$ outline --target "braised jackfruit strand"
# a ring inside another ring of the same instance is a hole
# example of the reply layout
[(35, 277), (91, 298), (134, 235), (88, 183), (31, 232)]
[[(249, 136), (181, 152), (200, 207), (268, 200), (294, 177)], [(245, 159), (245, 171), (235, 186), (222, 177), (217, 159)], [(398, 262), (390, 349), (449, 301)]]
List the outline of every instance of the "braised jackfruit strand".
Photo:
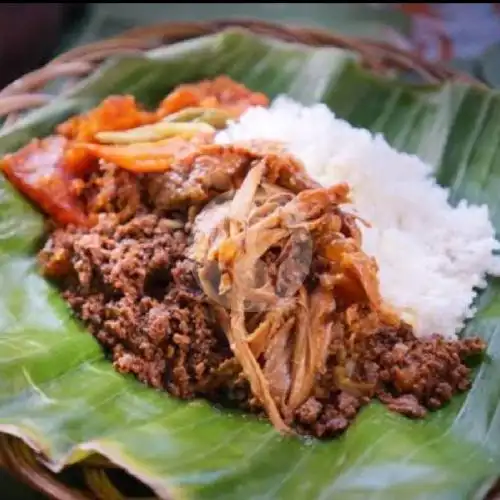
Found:
[[(253, 394), (263, 406), (274, 425), (279, 429), (289, 431), (288, 422), (295, 411), (311, 397), (317, 376), (324, 371), (329, 346), (332, 340), (334, 317), (338, 303), (344, 308), (357, 304), (370, 308), (376, 316), (383, 306), (378, 287), (376, 264), (361, 250), (361, 235), (354, 218), (339, 207), (349, 201), (349, 187), (341, 184), (326, 188), (311, 188), (294, 193), (285, 188), (292, 186), (295, 165), (282, 160), (279, 176), (274, 174), (277, 163), (274, 155), (265, 155), (257, 161), (251, 161), (249, 170), (233, 160), (224, 165), (237, 165), (244, 177), (232, 200), (225, 202), (225, 212), (209, 225), (195, 224), (195, 241), (190, 252), (200, 263), (199, 276), (201, 285), (211, 300), (227, 308), (230, 324), (226, 332), (232, 350), (251, 386)], [(315, 284), (305, 283), (314, 259), (324, 259), (322, 281)], [(290, 249), (305, 243), (311, 242), (312, 252), (306, 266)], [(249, 330), (248, 315), (260, 310), (263, 314), (260, 321)], [(242, 155), (242, 148), (218, 148), (218, 154)], [(269, 178), (275, 181), (288, 179), (269, 196)], [(298, 280), (284, 280), (280, 268), (286, 268), (287, 277), (296, 275)], [(203, 209), (196, 220), (208, 220)], [(288, 175), (283, 175), (286, 165), (290, 165)], [(271, 267), (262, 266), (266, 258)], [(213, 154), (217, 150), (213, 147), (208, 150)], [(294, 240), (299, 231), (302, 236)], [(217, 275), (219, 279), (206, 279)], [(213, 207), (207, 206), (209, 214)]]

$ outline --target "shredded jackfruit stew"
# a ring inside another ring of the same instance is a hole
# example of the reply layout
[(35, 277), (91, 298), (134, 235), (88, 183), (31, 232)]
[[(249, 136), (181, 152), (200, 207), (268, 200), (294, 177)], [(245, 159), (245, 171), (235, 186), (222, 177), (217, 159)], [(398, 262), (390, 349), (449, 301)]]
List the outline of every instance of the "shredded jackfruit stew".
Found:
[(397, 413), (420, 418), (447, 403), (456, 394), (470, 387), (470, 371), (464, 360), (484, 350), (484, 343), (477, 338), (453, 341), (436, 334), (420, 339), (380, 296), (377, 262), (363, 251), (360, 224), (368, 224), (349, 212), (350, 190), (346, 183), (323, 187), (311, 179), (302, 164), (279, 143), (265, 141), (223, 145), (214, 143), (215, 134), (252, 106), (269, 106), (268, 98), (222, 76), (213, 80), (181, 85), (165, 97), (154, 111), (142, 109), (132, 96), (112, 95), (93, 110), (60, 124), (51, 136), (36, 140), (1, 161), (1, 170), (14, 186), (47, 215), (47, 238), (38, 256), (42, 273), (59, 287), (72, 310), (98, 340), (118, 371), (135, 374), (140, 381), (183, 399), (202, 397), (224, 406), (242, 409), (267, 417), (280, 432), (335, 437), (349, 426), (362, 406), (377, 398)]

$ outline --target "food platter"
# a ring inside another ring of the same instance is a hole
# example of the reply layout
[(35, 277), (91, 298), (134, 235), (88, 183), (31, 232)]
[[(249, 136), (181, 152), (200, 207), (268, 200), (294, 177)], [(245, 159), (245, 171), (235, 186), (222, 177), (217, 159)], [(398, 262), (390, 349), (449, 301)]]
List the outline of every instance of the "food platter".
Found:
[[(369, 495), (387, 498), (430, 496), (448, 498), (483, 494), (496, 479), (499, 462), (494, 443), (500, 430), (497, 415), (499, 366), (496, 361), (497, 285), (493, 279), (478, 300), (478, 312), (466, 328), (466, 335), (479, 334), (488, 344), (487, 356), (476, 369), (473, 389), (424, 421), (411, 421), (388, 412), (379, 403), (367, 406), (345, 436), (329, 444), (281, 438), (267, 423), (214, 408), (202, 402), (184, 403), (144, 387), (132, 378), (117, 374), (103, 357), (99, 345), (74, 322), (56, 290), (39, 276), (33, 254), (43, 230), (41, 216), (4, 183), (2, 187), (2, 283), (12, 284), (2, 297), (3, 322), (2, 379), (0, 422), (2, 430), (22, 438), (43, 455), (48, 466), (59, 471), (64, 464), (79, 461), (90, 451), (100, 452), (151, 486), (159, 496), (176, 495), (197, 498), (250, 498), (265, 494), (275, 498), (326, 498), (337, 494), (346, 499)], [(359, 67), (353, 54), (335, 49), (317, 49), (255, 36), (236, 30), (177, 44), (142, 56), (127, 57), (112, 61), (70, 93), (23, 118), (0, 136), (2, 152), (12, 151), (24, 145), (31, 137), (45, 135), (69, 115), (87, 110), (112, 93), (132, 93), (145, 104), (154, 105), (176, 85), (224, 73), (273, 98), (283, 92), (306, 104), (323, 100), (340, 117), (355, 125), (383, 134), (396, 149), (415, 153), (435, 166), (438, 182), (449, 187), (452, 203), (465, 196), (471, 202), (488, 204), (494, 226), (497, 219), (495, 140), (500, 107), (496, 93), (459, 83), (430, 86), (412, 86), (372, 75)]]

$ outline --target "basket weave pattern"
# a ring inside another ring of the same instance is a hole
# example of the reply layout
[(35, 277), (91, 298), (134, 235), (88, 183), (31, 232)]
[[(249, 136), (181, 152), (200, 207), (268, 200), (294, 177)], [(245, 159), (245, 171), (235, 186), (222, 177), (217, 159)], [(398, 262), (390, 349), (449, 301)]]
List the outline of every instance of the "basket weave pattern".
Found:
[[(63, 93), (73, 87), (78, 81), (91, 73), (110, 57), (123, 55), (138, 54), (150, 49), (193, 38), (216, 33), (231, 27), (245, 28), (257, 34), (314, 46), (329, 46), (347, 49), (359, 53), (363, 66), (376, 73), (383, 74), (406, 71), (417, 73), (426, 83), (439, 83), (452, 80), (465, 82), (480, 86), (484, 85), (466, 74), (445, 66), (431, 63), (413, 54), (400, 50), (385, 43), (335, 34), (325, 30), (302, 27), (293, 27), (252, 20), (222, 20), (209, 22), (168, 23), (130, 30), (117, 37), (73, 49), (59, 56), (46, 65), (18, 79), (0, 91), (0, 119), (4, 119), (3, 128), (12, 125), (19, 117), (22, 112), (47, 104), (54, 96), (43, 92), (44, 87), (55, 80), (64, 79)], [(142, 500), (157, 498), (142, 487), (143, 492), (131, 496), (131, 489), (137, 489), (117, 466), (100, 457), (91, 457), (72, 467), (74, 474), (70, 477), (65, 473), (55, 475), (45, 468), (34, 451), (18, 439), (7, 435), (0, 435), (0, 465), (8, 469), (15, 475), (49, 497), (58, 500)], [(500, 498), (492, 491), (488, 498)]]

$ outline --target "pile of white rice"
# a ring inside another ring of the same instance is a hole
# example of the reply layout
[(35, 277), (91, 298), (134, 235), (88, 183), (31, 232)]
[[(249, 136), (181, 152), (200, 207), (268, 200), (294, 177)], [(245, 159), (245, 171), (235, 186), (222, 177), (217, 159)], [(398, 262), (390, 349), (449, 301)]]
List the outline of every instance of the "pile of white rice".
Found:
[(437, 333), (452, 339), (461, 328), (465, 320), (474, 314), (472, 303), (478, 289), (485, 286), (485, 274), (497, 274), (500, 269), (492, 251), (500, 247), (495, 237), (486, 206), (472, 206), (462, 201), (455, 209), (447, 202), (448, 192), (437, 184), (432, 177), (432, 168), (417, 157), (396, 151), (379, 135), (374, 136), (367, 130), (353, 128), (348, 122), (339, 119), (323, 104), (305, 107), (282, 95), (274, 101), (269, 109), (259, 107), (251, 108), (240, 119), (218, 134), (216, 142), (223, 143), (252, 139), (270, 139), (283, 141), (291, 152), (301, 160), (312, 177), (325, 186), (345, 180), (351, 185), (354, 209), (373, 226), (363, 229), (364, 250), (375, 257), (379, 265), (381, 292), (385, 300), (414, 325), (416, 333), (421, 336)]

